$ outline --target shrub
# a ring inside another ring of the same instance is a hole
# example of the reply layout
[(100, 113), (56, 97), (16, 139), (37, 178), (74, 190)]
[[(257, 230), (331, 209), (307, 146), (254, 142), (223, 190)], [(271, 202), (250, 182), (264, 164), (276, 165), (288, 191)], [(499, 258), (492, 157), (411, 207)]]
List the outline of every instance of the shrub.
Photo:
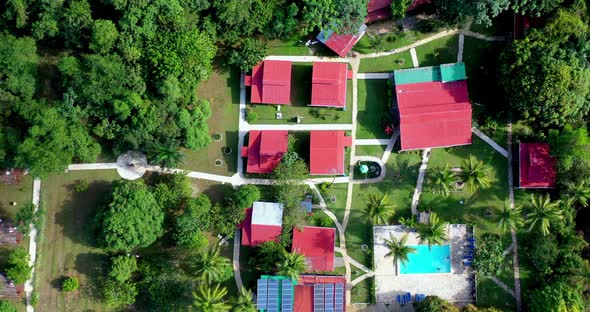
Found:
[(74, 190), (79, 193), (82, 193), (88, 191), (89, 187), (89, 182), (88, 184), (87, 180), (78, 180), (74, 185)]
[(63, 281), (61, 286), (61, 290), (66, 292), (70, 292), (78, 290), (79, 286), (79, 282), (77, 278), (72, 276), (73, 277), (69, 277)]
[(34, 292), (31, 297), (31, 304), (33, 307), (37, 307), (39, 303), (39, 294), (36, 292)]
[(502, 241), (498, 235), (485, 234), (479, 241), (477, 247), (473, 264), (479, 274), (483, 276), (495, 276), (501, 273), (502, 264), (505, 260), (503, 254)]
[(36, 228), (40, 228), (40, 223), (42, 219), (43, 212), (40, 210), (35, 211), (35, 205), (31, 203), (27, 203), (22, 207), (19, 210), (16, 215), (16, 222), (18, 230), (25, 235), (28, 235), (30, 231), (30, 224), (33, 224)]
[(335, 226), (333, 221), (329, 216), (322, 212), (318, 212), (313, 215), (313, 223), (315, 226), (326, 227), (331, 227)]
[(0, 312), (17, 312), (17, 311), (8, 301), (4, 300), (0, 300)]
[(13, 280), (16, 285), (21, 284), (25, 282), (29, 277), (31, 273), (32, 269), (28, 264), (29, 258), (28, 252), (24, 249), (19, 247), (11, 252), (8, 257), (8, 262), (6, 270), (7, 276), (8, 278)]
[(116, 281), (121, 283), (130, 279), (135, 271), (137, 271), (137, 262), (135, 257), (131, 256), (121, 256), (117, 256), (112, 259), (112, 263), (111, 270), (108, 276)]
[(252, 123), (256, 121), (258, 117), (257, 113), (252, 111), (248, 111), (246, 114), (246, 120), (248, 123)]

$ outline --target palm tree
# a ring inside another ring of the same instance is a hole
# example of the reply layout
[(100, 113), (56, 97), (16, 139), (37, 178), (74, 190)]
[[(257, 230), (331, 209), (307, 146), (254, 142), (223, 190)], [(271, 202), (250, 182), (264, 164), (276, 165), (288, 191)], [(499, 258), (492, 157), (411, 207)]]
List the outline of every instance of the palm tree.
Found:
[(171, 141), (166, 144), (155, 143), (152, 147), (151, 155), (153, 155), (151, 160), (152, 164), (158, 165), (163, 168), (174, 168), (178, 166), (183, 163), (185, 156), (181, 153), (180, 148), (177, 142)]
[(589, 261), (585, 259), (583, 263), (582, 267), (576, 269), (573, 273), (574, 281), (575, 283), (583, 285), (585, 289), (589, 289), (588, 288), (590, 284), (590, 263)]
[(481, 188), (488, 188), (491, 184), (491, 179), (489, 176), (489, 172), (490, 168), (484, 164), (482, 160), (478, 160), (472, 155), (470, 155), (469, 159), (464, 161), (459, 174), (459, 178), (465, 183), (467, 187), (469, 192), (474, 193)]
[(506, 200), (502, 211), (496, 215), (497, 221), (497, 226), (504, 234), (513, 230), (517, 230), (524, 225), (524, 219), (522, 213), (522, 207), (518, 206), (511, 208), (508, 200)]
[(420, 244), (426, 242), (429, 247), (433, 245), (440, 245), (447, 241), (447, 234), (446, 230), (448, 223), (439, 219), (436, 213), (431, 213), (429, 217), (429, 223), (419, 223), (417, 226), (417, 235), (419, 239)]
[(304, 272), (306, 268), (305, 261), (305, 257), (302, 255), (295, 252), (290, 253), (284, 250), (281, 256), (281, 259), (277, 265), (278, 269), (278, 274), (289, 277), (293, 280), (297, 280), (302, 272)]
[(583, 207), (587, 207), (590, 200), (590, 184), (586, 179), (578, 183), (569, 182), (565, 184), (566, 188), (566, 193), (568, 200), (569, 204), (573, 206), (578, 205)]
[(407, 240), (408, 238), (408, 234), (406, 234), (398, 241), (390, 232), (390, 239), (385, 239), (385, 245), (389, 250), (385, 257), (393, 257), (394, 264), (398, 261), (404, 264), (407, 263), (409, 254), (416, 253), (416, 248), (406, 245)]
[(206, 284), (201, 284), (197, 292), (193, 292), (194, 299), (193, 304), (197, 309), (197, 311), (204, 312), (225, 312), (230, 310), (230, 307), (227, 303), (223, 298), (227, 295), (227, 289), (224, 287), (220, 287), (219, 283), (215, 288), (213, 288)]
[(369, 218), (373, 224), (387, 224), (387, 220), (394, 214), (393, 207), (389, 200), (388, 196), (385, 193), (384, 195), (370, 194), (368, 197), (367, 203), (364, 212)]
[(253, 300), (252, 296), (252, 292), (244, 288), (242, 288), (240, 295), (232, 300), (232, 312), (256, 312), (258, 311), (256, 305)]
[(430, 175), (429, 181), (429, 185), (433, 192), (442, 195), (446, 197), (450, 195), (450, 193), (454, 187), (456, 180), (455, 173), (449, 169), (447, 164), (445, 167), (441, 169), (434, 170)]
[(548, 194), (538, 195), (531, 194), (531, 208), (529, 212), (526, 216), (526, 222), (529, 227), (529, 232), (535, 228), (539, 228), (539, 229), (543, 235), (547, 235), (549, 233), (550, 223), (562, 219), (563, 215), (559, 207), (561, 201), (551, 201), (551, 200)]
[(205, 252), (198, 253), (194, 258), (193, 263), (195, 270), (195, 274), (203, 280), (210, 284), (213, 282), (217, 282), (221, 280), (220, 279), (230, 267), (229, 260), (226, 258), (219, 255), (219, 247), (214, 247)]

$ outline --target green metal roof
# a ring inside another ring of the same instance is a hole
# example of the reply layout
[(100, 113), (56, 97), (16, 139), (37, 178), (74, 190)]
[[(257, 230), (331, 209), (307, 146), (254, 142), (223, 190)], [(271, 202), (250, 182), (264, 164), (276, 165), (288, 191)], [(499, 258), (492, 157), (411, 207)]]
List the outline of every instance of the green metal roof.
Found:
[(464, 80), (466, 79), (465, 68), (464, 63), (453, 63), (451, 64), (447, 64), (425, 67), (414, 68), (398, 70), (394, 70), (394, 80), (396, 85), (430, 82), (440, 81), (445, 82)]

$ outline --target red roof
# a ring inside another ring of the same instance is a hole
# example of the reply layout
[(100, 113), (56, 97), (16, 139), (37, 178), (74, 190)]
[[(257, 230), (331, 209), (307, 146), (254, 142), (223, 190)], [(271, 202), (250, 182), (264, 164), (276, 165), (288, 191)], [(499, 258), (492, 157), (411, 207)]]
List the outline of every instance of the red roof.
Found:
[[(383, 19), (387, 19), (391, 17), (391, 7), (392, 0), (371, 0), (368, 2), (367, 9), (368, 13), (365, 20), (365, 23), (369, 23)], [(406, 11), (408, 12), (416, 9), (422, 6), (431, 2), (431, 0), (413, 0), (411, 4)]]
[(408, 150), (463, 145), (471, 143), (471, 107), (468, 94), (466, 80), (443, 83), (441, 81), (396, 85), (397, 98), (400, 116), (401, 150)]
[(521, 143), (519, 147), (519, 186), (522, 188), (551, 188), (556, 186), (556, 179), (557, 175), (555, 167), (556, 163), (556, 159), (551, 156), (549, 145), (545, 143)]
[(331, 62), (313, 62), (312, 83), (312, 93), (311, 106), (323, 106), (345, 108), (346, 106), (346, 95), (347, 81), (348, 67), (347, 63)]
[(251, 83), (251, 103), (276, 104), (290, 104), (291, 74), (292, 63), (289, 61), (275, 61), (267, 60), (258, 65), (254, 66), (251, 77), (247, 76), (245, 81)]
[(352, 145), (352, 138), (345, 135), (345, 132), (340, 130), (328, 131), (311, 131), (310, 136), (310, 174), (315, 175), (342, 175), (345, 173), (344, 169), (345, 147)]
[(335, 228), (317, 227), (306, 226), (299, 230), (298, 228), (294, 228), (293, 233), (293, 238), (292, 251), (304, 255), (310, 271), (334, 271), (334, 256)]
[[(337, 283), (346, 284), (346, 280), (344, 276), (330, 276), (308, 275), (301, 275), (295, 288), (294, 303), (293, 311), (302, 312), (313, 312), (314, 295), (313, 286), (315, 284), (335, 284)], [(345, 300), (346, 291), (344, 291), (344, 298)], [(346, 311), (346, 307), (344, 304), (344, 311)]]
[(249, 140), (247, 150), (242, 150), (243, 154), (247, 153), (247, 173), (270, 173), (277, 167), (281, 160), (283, 155), (287, 152), (288, 140), (288, 131), (284, 130), (272, 130), (258, 131), (254, 130), (249, 132)]
[(282, 226), (264, 225), (252, 224), (252, 208), (246, 208), (246, 217), (244, 221), (240, 225), (242, 232), (241, 244), (245, 246), (256, 246), (262, 243), (269, 241), (279, 241), (278, 237), (281, 233)]

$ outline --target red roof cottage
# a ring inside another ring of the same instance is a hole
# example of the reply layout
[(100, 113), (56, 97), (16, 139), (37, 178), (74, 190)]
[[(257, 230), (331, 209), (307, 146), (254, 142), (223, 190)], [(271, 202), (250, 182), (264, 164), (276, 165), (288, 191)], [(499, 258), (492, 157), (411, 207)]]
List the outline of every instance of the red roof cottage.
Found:
[(340, 35), (331, 30), (325, 30), (320, 32), (316, 38), (330, 49), (341, 57), (345, 57), (348, 53), (361, 38), (364, 34), (367, 26), (363, 24), (361, 25), (356, 34), (345, 35), (345, 34)]
[(555, 167), (556, 159), (551, 156), (549, 145), (545, 143), (521, 143), (519, 146), (519, 188), (552, 188), (556, 186), (556, 179), (557, 175)]
[(319, 131), (311, 131), (310, 136), (310, 175), (343, 175), (345, 172), (345, 166), (344, 162), (345, 158), (345, 147), (350, 147), (352, 144), (352, 139), (350, 136), (346, 136), (344, 131), (339, 130), (331, 131), (317, 130)]
[(252, 70), (251, 76), (245, 76), (245, 86), (251, 86), (251, 94), (250, 101), (251, 103), (274, 104), (290, 104), (291, 76), (292, 63), (289, 61), (281, 61), (267, 60), (255, 66)]
[(335, 259), (334, 260), (335, 229), (333, 228), (306, 226), (301, 229), (295, 228), (293, 230), (293, 238), (292, 251), (299, 253), (305, 256), (308, 271), (333, 271)]
[(242, 230), (241, 244), (245, 246), (255, 246), (268, 241), (278, 241), (278, 236), (281, 234), (282, 226), (283, 204), (264, 202), (254, 202), (252, 208), (246, 209), (246, 218), (240, 226)]
[[(333, 62), (313, 62), (312, 81), (312, 91), (311, 106), (346, 108), (347, 80), (349, 76), (348, 66), (347, 63)], [(353, 78), (351, 74), (349, 78)]]
[(288, 140), (288, 131), (284, 130), (269, 130), (261, 131), (253, 130), (249, 132), (249, 138), (248, 147), (243, 147), (241, 153), (243, 157), (247, 157), (247, 162), (246, 173), (270, 173), (277, 167), (281, 160), (283, 155), (287, 152)]
[(429, 67), (425, 67), (394, 71), (395, 88), (400, 121), (401, 150), (410, 150), (471, 144), (471, 125), (472, 121), (471, 106), (468, 94), (464, 63), (458, 63)]

